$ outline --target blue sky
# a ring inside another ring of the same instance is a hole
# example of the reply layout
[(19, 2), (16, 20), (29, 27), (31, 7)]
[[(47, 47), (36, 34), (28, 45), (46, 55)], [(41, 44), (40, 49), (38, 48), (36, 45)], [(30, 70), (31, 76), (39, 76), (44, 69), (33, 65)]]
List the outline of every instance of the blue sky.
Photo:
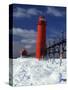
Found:
[(38, 19), (39, 16), (44, 16), (47, 23), (46, 30), (46, 36), (47, 44), (49, 41), (53, 41), (54, 37), (59, 37), (60, 39), (61, 33), (61, 32), (65, 32), (66, 34), (66, 9), (65, 7), (61, 7), (45, 6), (30, 5), (14, 4), (13, 7), (13, 27), (10, 29), (13, 30), (13, 48), (14, 56), (19, 56), (19, 50), (20, 52), (21, 48), (25, 48), (27, 49), (29, 53), (31, 53), (35, 52), (36, 38), (37, 27)]

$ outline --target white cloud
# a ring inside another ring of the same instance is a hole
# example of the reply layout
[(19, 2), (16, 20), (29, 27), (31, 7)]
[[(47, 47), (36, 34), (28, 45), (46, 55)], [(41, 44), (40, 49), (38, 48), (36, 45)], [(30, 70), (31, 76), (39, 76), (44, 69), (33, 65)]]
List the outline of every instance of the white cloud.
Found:
[(47, 45), (48, 46), (50, 45), (48, 44), (53, 45), (55, 43), (56, 43), (60, 41), (61, 41), (62, 37), (62, 31), (64, 31), (64, 30), (52, 28), (53, 29), (50, 29), (49, 33), (50, 33), (47, 37), (47, 41), (46, 39), (47, 43), (46, 41)]
[(60, 17), (64, 15), (65, 13), (59, 10), (55, 7), (47, 7), (47, 12), (45, 9), (45, 12), (42, 12), (41, 10), (34, 8), (25, 9), (23, 8), (18, 7), (14, 8), (13, 12), (13, 16), (18, 18), (19, 17), (20, 18), (21, 17), (25, 18), (23, 17), (30, 18), (32, 16), (34, 16), (46, 14), (52, 15), (58, 17)]
[(53, 7), (47, 7), (47, 12), (45, 13), (58, 17), (60, 17), (64, 15), (64, 13)]
[(36, 43), (36, 40), (32, 40), (31, 43)]
[(29, 13), (28, 15), (25, 9), (21, 8), (16, 8), (16, 11), (13, 11), (13, 16), (16, 17), (30, 17)]
[(51, 30), (50, 28), (50, 33), (49, 37), (55, 39), (57, 39), (58, 37), (58, 39), (62, 37), (62, 31), (65, 31), (58, 28), (52, 28)]
[(33, 15), (38, 15), (43, 13), (41, 11), (34, 8), (30, 8), (32, 9), (28, 9), (27, 12), (28, 14)]
[(33, 38), (37, 37), (36, 36), (36, 32), (32, 29), (28, 30), (26, 29), (14, 28), (13, 29), (13, 34), (19, 36), (20, 36), (27, 39), (30, 37), (30, 39)]
[(13, 47), (13, 51), (15, 56), (19, 56), (20, 54), (20, 50), (23, 48), (28, 49), (26, 50), (30, 53), (34, 53), (35, 52), (35, 48), (36, 44), (35, 46), (36, 42), (36, 32), (32, 29), (30, 30), (18, 28), (13, 28), (13, 37), (15, 35), (19, 37), (20, 35), (22, 37), (20, 41), (14, 41)]
[(35, 8), (25, 9), (17, 7), (15, 11), (13, 11), (13, 16), (16, 17), (27, 17), (28, 18), (33, 15), (41, 15), (42, 13), (42, 11), (38, 10)]
[(25, 48), (30, 49), (32, 46), (33, 45), (25, 45)]
[(27, 40), (22, 39), (24, 40), (21, 40), (21, 42), (27, 44), (25, 43), (32, 44), (36, 43), (36, 40), (33, 40), (37, 37), (34, 38), (33, 39), (31, 38), (27, 38), (29, 39), (24, 38)]

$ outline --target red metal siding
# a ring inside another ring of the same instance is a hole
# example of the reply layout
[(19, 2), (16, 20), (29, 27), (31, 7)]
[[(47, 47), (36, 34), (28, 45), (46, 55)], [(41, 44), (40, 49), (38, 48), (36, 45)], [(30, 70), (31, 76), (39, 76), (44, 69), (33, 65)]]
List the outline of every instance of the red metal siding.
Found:
[(46, 23), (43, 17), (41, 15), (39, 18), (37, 29), (37, 34), (36, 47), (36, 58), (40, 59), (40, 58), (44, 57), (45, 51), (46, 38)]

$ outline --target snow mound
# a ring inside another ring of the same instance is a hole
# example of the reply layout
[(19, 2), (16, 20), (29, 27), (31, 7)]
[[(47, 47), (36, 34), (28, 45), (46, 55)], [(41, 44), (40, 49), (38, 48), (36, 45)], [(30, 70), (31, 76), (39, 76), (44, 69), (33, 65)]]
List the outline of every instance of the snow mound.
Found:
[(63, 58), (62, 63), (60, 67), (60, 59), (50, 60), (46, 61), (48, 60), (41, 60), (39, 61), (35, 58), (16, 58), (18, 59), (13, 59), (13, 86), (17, 86), (32, 85), (37, 85), (52, 84), (62, 83), (66, 82), (64, 81), (66, 78), (66, 60), (64, 59)]

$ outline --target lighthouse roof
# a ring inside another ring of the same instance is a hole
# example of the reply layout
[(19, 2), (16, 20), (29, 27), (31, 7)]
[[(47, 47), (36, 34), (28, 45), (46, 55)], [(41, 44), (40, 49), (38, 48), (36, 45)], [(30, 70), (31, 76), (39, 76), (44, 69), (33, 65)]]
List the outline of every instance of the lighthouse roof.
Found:
[(38, 25), (42, 24), (46, 24), (46, 21), (44, 16), (39, 16), (38, 23)]
[(39, 16), (39, 21), (45, 21), (45, 20), (44, 16)]

